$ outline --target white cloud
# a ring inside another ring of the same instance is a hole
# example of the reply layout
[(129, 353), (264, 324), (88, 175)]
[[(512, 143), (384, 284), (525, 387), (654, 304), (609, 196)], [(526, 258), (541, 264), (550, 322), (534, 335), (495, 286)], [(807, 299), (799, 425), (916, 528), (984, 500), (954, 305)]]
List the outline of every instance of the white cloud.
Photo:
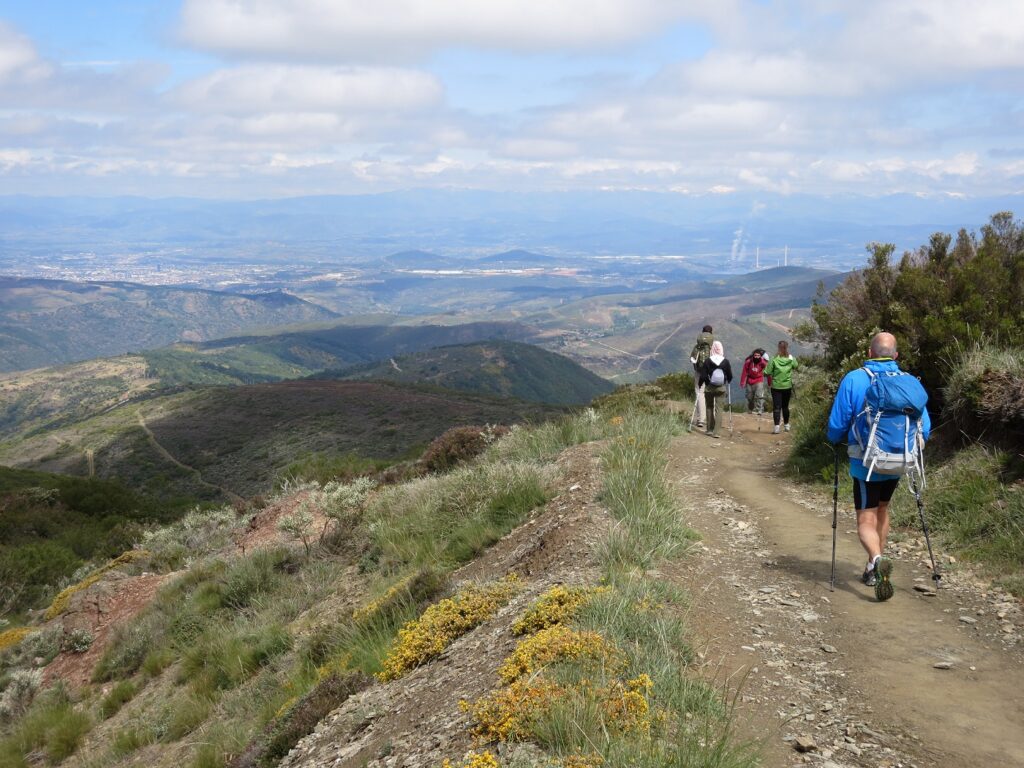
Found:
[(251, 65), (219, 70), (179, 86), (172, 96), (174, 101), (190, 110), (209, 113), (245, 115), (264, 113), (317, 112), (349, 112), (406, 111), (438, 106), (443, 97), (443, 87), (435, 76), (419, 71), (394, 68), (290, 66), (281, 65)]
[(41, 59), (32, 42), (9, 25), (0, 20), (0, 83), (16, 81), (28, 83), (37, 81), (51, 74), (53, 68)]
[(733, 2), (717, 3), (714, 8), (695, 0), (377, 0), (186, 0), (182, 11), (181, 34), (185, 40), (198, 47), (226, 53), (340, 61), (406, 60), (449, 46), (522, 51), (555, 50), (608, 46), (637, 40), (675, 20), (692, 16), (717, 18), (726, 15)]

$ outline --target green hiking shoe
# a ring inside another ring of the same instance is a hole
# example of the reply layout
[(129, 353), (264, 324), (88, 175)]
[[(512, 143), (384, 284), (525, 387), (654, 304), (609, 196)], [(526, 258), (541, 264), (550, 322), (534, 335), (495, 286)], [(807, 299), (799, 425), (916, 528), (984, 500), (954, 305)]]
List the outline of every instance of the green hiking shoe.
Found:
[(894, 594), (894, 590), (891, 581), (891, 576), (893, 567), (892, 560), (881, 556), (876, 562), (874, 570), (877, 576), (877, 580), (874, 586), (876, 599), (881, 602), (886, 601), (892, 598)]

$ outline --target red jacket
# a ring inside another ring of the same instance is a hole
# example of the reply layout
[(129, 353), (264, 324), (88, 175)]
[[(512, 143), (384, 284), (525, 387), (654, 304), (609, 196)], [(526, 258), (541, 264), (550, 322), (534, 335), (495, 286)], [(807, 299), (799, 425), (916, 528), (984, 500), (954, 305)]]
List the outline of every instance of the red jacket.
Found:
[(756, 384), (761, 383), (764, 379), (763, 372), (767, 365), (767, 361), (762, 357), (759, 362), (754, 363), (752, 357), (748, 356), (745, 361), (741, 373), (740, 382), (740, 386), (744, 387), (748, 384)]

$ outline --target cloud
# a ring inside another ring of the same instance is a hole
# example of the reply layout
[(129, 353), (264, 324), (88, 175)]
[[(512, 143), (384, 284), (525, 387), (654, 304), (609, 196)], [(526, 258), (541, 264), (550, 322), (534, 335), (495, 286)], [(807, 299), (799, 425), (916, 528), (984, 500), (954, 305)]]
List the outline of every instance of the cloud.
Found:
[(13, 27), (0, 20), (0, 83), (33, 83), (52, 74), (52, 67), (41, 58), (31, 40), (17, 32)]
[(394, 68), (290, 66), (282, 65), (251, 65), (218, 70), (188, 82), (176, 89), (170, 98), (181, 106), (195, 112), (243, 115), (266, 113), (274, 114), (294, 112), (366, 112), (407, 111), (439, 106), (443, 97), (443, 86), (435, 76), (419, 71)]
[(200, 48), (234, 55), (263, 56), (332, 61), (408, 60), (448, 46), (517, 51), (534, 51), (596, 48), (636, 41), (681, 18), (697, 16), (702, 18), (724, 16), (732, 2), (724, 2), (710, 12), (695, 0), (429, 0), (378, 0), (186, 0), (181, 14), (181, 38)]

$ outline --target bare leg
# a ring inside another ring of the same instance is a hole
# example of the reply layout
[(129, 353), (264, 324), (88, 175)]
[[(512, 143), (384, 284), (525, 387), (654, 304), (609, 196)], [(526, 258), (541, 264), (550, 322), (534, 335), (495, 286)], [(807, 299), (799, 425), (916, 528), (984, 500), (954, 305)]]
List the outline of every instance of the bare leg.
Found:
[[(857, 511), (857, 524), (859, 540), (867, 553), (869, 562), (881, 554), (883, 540), (879, 521), (881, 516), (879, 508), (870, 508)], [(888, 514), (886, 509), (884, 526), (885, 534), (888, 534)]]
[(880, 501), (878, 506), (876, 531), (879, 541), (879, 554), (884, 553), (886, 546), (890, 528), (889, 508), (889, 502), (884, 501)]

